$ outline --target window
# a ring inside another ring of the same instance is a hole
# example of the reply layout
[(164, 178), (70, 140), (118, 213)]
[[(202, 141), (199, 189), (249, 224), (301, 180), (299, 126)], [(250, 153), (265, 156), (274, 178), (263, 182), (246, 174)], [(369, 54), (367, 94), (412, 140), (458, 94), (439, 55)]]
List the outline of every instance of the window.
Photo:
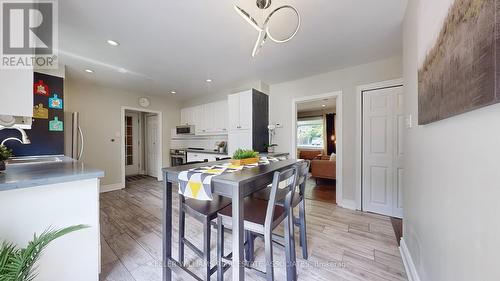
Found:
[(324, 145), (323, 143), (324, 125), (322, 117), (313, 117), (311, 118), (299, 119), (297, 123), (297, 141), (298, 147), (307, 148), (318, 148), (323, 149)]

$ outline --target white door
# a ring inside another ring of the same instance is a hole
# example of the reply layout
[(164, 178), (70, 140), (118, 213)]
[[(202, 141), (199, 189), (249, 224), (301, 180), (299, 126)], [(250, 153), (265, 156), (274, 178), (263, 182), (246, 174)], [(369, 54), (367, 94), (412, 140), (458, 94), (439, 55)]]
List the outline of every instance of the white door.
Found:
[(158, 160), (161, 155), (158, 155), (159, 135), (160, 131), (158, 127), (158, 115), (148, 115), (146, 118), (146, 161), (145, 159), (146, 165), (146, 174), (154, 177), (158, 177)]
[(396, 87), (363, 92), (363, 161), (362, 180), (363, 192), (362, 196), (363, 200), (363, 210), (395, 217), (402, 217), (402, 201), (403, 163), (403, 141), (402, 139), (404, 127), (403, 102), (403, 87)]
[(135, 112), (126, 112), (125, 117), (125, 165), (126, 175), (135, 175), (139, 174), (139, 140), (140, 142), (139, 133), (139, 113)]

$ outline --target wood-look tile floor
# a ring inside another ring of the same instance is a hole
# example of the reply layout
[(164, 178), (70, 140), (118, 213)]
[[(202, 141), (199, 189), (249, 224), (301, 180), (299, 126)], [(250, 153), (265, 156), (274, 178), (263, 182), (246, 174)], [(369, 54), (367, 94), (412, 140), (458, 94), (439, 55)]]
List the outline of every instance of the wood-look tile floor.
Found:
[[(333, 204), (319, 201), (307, 200), (306, 207), (308, 228), (309, 260), (302, 260), (300, 248), (297, 244), (298, 279), (323, 281), (332, 280), (407, 280), (390, 218), (382, 216), (343, 209)], [(101, 245), (102, 265), (101, 280), (112, 281), (141, 281), (146, 280), (157, 281), (161, 280), (161, 236), (162, 183), (149, 179), (129, 182), (126, 189), (101, 194)], [(188, 217), (186, 235), (194, 244), (200, 247), (202, 235), (201, 224)], [(275, 280), (285, 280), (285, 270), (279, 263), (284, 261), (284, 250), (279, 246), (274, 246), (274, 259), (278, 264), (275, 270)], [(174, 196), (174, 212), (173, 216), (174, 238), (174, 257), (177, 258), (177, 216), (177, 196)], [(192, 269), (201, 276), (201, 270), (196, 266), (199, 261), (190, 250), (186, 247), (186, 260), (193, 263)], [(259, 238), (256, 242), (256, 261), (263, 261), (264, 257), (263, 243)], [(215, 263), (216, 251), (216, 231), (212, 230), (212, 258)], [(251, 270), (246, 270), (246, 280), (264, 280)], [(175, 275), (174, 280), (192, 280), (187, 274)], [(231, 246), (231, 234), (226, 234), (226, 252)], [(231, 269), (225, 273), (225, 280), (231, 280)], [(216, 280), (214, 274), (211, 280)]]

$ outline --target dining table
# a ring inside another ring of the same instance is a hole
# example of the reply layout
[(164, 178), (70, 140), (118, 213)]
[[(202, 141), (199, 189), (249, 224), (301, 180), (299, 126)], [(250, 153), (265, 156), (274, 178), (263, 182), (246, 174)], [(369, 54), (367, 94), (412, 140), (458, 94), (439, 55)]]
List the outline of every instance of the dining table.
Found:
[[(213, 194), (217, 194), (231, 199), (232, 203), (232, 223), (233, 227), (232, 232), (232, 280), (239, 281), (244, 280), (245, 276), (244, 245), (244, 206), (243, 202), (244, 198), (264, 188), (271, 183), (275, 172), (285, 170), (290, 168), (297, 163), (297, 159), (286, 159), (281, 161), (269, 163), (268, 165), (261, 165), (235, 172), (222, 174), (212, 178), (211, 186)], [(172, 201), (174, 189), (174, 184), (178, 185), (179, 181), (178, 177), (181, 172), (196, 168), (213, 165), (220, 165), (228, 162), (231, 160), (223, 160), (221, 161), (200, 163), (166, 168), (162, 168), (165, 185), (163, 192), (163, 229), (162, 240), (163, 244), (162, 248), (163, 268), (163, 281), (168, 281), (172, 280), (172, 271), (178, 272), (183, 271), (189, 274), (195, 280), (201, 280), (172, 257)]]

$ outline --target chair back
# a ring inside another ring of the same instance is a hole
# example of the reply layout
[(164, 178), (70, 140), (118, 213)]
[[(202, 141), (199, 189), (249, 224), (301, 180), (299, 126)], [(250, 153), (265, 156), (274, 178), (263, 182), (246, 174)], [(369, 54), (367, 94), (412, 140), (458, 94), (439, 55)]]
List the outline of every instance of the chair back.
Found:
[(300, 196), (303, 197), (305, 193), (305, 189), (307, 180), (307, 177), (309, 173), (310, 165), (311, 162), (309, 160), (306, 160), (302, 161), (297, 164), (298, 174), (297, 184), (299, 191)]
[(284, 190), (286, 195), (285, 200), (285, 209), (288, 212), (292, 202), (295, 188), (297, 183), (298, 170), (296, 166), (295, 167), (279, 172), (275, 172), (271, 188), (267, 209), (265, 223), (266, 230), (271, 228), (273, 222), (274, 212), (278, 199), (277, 197), (278, 189)]

